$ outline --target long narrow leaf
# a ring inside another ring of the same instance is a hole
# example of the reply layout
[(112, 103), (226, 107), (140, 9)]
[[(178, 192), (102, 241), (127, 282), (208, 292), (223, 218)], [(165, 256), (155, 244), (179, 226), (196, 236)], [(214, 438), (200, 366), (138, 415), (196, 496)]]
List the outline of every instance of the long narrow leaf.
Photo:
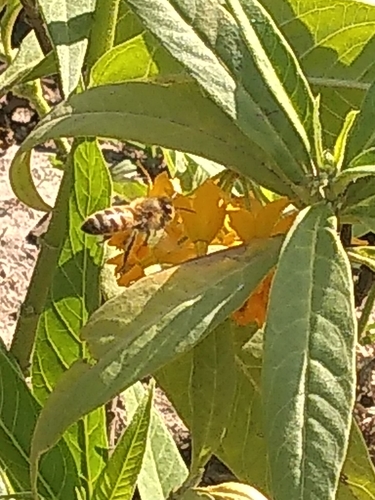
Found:
[(86, 51), (91, 24), (91, 18), (95, 3), (93, 0), (81, 0), (77, 2), (73, 0), (39, 0), (39, 4), (42, 10), (52, 42), (56, 51), (59, 70), (62, 86), (63, 95), (67, 97), (74, 91), (78, 84), (81, 75), (81, 71)]
[(191, 470), (197, 470), (204, 465), (207, 458), (216, 453), (229, 426), (232, 412), (236, 389), (236, 369), (232, 336), (228, 320), (220, 325), (193, 350), (193, 367), (191, 376), (190, 401), (192, 412), (192, 420), (190, 428), (192, 435), (192, 461)]
[[(26, 168), (24, 162), (29, 149), (46, 140), (61, 137), (97, 136), (139, 141), (150, 144), (157, 144), (168, 148), (191, 153), (213, 160), (220, 164), (227, 165), (274, 191), (292, 198), (296, 195), (293, 188), (273, 171), (276, 164), (272, 158), (247, 137), (243, 133), (226, 114), (191, 83), (166, 84), (132, 83), (109, 85), (93, 88), (69, 98), (66, 103), (56, 106), (52, 112), (40, 122), (23, 143), (12, 163), (10, 173)], [(28, 198), (17, 192), (21, 200), (28, 204)]]
[(272, 287), (265, 334), (263, 385), (266, 435), (268, 446), (274, 495), (276, 500), (295, 498), (329, 500), (335, 498), (341, 471), (348, 445), (355, 389), (355, 356), (356, 328), (351, 272), (349, 262), (337, 235), (334, 218), (328, 206), (321, 204), (304, 210), (296, 220), (284, 244)]
[[(31, 437), (40, 409), (38, 404), (32, 395), (23, 378), (17, 366), (0, 339), (0, 466), (5, 472), (14, 492), (31, 491), (30, 474), (30, 457)], [(58, 446), (49, 452), (42, 461), (37, 479), (40, 493), (47, 498), (55, 500), (63, 498), (73, 498), (75, 488), (79, 486), (79, 479), (73, 458), (65, 442), (61, 442)]]
[(140, 403), (130, 423), (117, 445), (109, 461), (98, 480), (92, 499), (95, 500), (107, 500), (112, 499), (131, 500), (133, 495), (145, 452), (150, 428), (153, 396), (153, 388), (151, 388)]
[[(145, 453), (141, 469), (138, 478), (137, 487), (142, 500), (165, 500), (171, 492), (175, 490), (181, 485), (188, 475), (188, 470), (172, 437), (163, 418), (157, 410), (153, 408), (151, 420), (150, 430)], [(127, 414), (132, 419), (137, 407), (144, 396), (145, 390), (140, 382), (138, 382), (125, 391), (124, 395)]]
[[(110, 181), (106, 165), (99, 149), (95, 141), (83, 141), (75, 145), (72, 163), (67, 166), (65, 176), (71, 176), (71, 183), (67, 187), (64, 197), (62, 194), (55, 209), (60, 220), (52, 221), (49, 231), (59, 231), (65, 236), (44, 309), (38, 321), (37, 336), (32, 368), (32, 376), (35, 394), (39, 401), (44, 402), (52, 391), (61, 376), (73, 362), (85, 356), (85, 347), (78, 336), (89, 315), (100, 306), (99, 279), (99, 266), (102, 260), (103, 248), (94, 241), (89, 239), (79, 228), (87, 215), (109, 203)], [(104, 458), (99, 450), (107, 447), (104, 411), (101, 409), (86, 417), (67, 433), (66, 437), (88, 492), (92, 488), (104, 464)]]
[[(107, 302), (94, 314), (82, 332), (94, 357), (98, 359), (97, 364), (76, 363), (61, 378), (58, 385), (47, 401), (36, 428), (33, 440), (33, 453), (37, 457), (54, 444), (68, 427), (90, 411), (107, 401), (142, 377), (153, 372), (171, 360), (189, 350), (234, 311), (240, 307), (251, 292), (276, 263), (281, 241), (276, 238), (255, 243), (247, 248), (238, 248), (201, 258), (150, 276), (136, 283), (128, 290)], [(68, 405), (73, 400), (76, 404)]]
[[(302, 116), (308, 108), (312, 112), (312, 96), (292, 53), (262, 7), (257, 1), (248, 2), (249, 19), (258, 19), (260, 30), (253, 22), (252, 33), (249, 38), (249, 23), (244, 12), (240, 13), (241, 7), (235, 9), (237, 24), (227, 10), (217, 2), (170, 2), (166, 0), (129, 0), (129, 4), (139, 16), (147, 28), (160, 40), (163, 45), (186, 69), (216, 104), (231, 117), (242, 132), (272, 157), (291, 182), (302, 184), (305, 180), (305, 173), (310, 170), (309, 146), (307, 136), (301, 119), (289, 99), (297, 99)], [(280, 58), (276, 64), (279, 72), (284, 71), (279, 80), (265, 49), (267, 38), (273, 38), (269, 48), (270, 57)], [(294, 88), (289, 90), (291, 96), (285, 99), (286, 89), (282, 88), (285, 80), (290, 85), (292, 78), (285, 70), (285, 59), (288, 59), (288, 71), (293, 72)], [(251, 47), (245, 44), (251, 37), (253, 42)], [(271, 67), (273, 72), (273, 78), (269, 76)]]

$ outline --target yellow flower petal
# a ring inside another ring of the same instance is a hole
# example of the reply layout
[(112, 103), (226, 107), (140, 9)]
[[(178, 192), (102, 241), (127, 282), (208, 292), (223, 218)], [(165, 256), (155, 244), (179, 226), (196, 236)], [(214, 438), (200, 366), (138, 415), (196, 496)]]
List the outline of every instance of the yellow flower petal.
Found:
[(238, 210), (228, 212), (230, 223), (233, 228), (244, 243), (248, 243), (256, 237), (256, 217), (250, 212), (244, 209), (236, 209)]
[[(261, 208), (257, 207), (255, 211), (248, 211), (248, 210), (229, 207), (228, 213), (230, 224), (245, 244), (256, 238), (266, 238), (274, 234), (280, 234), (282, 228), (285, 227), (285, 232), (289, 229), (288, 225), (292, 219), (286, 219), (283, 226), (282, 224), (278, 225), (281, 214), (285, 207), (289, 205), (290, 201), (286, 198), (283, 198), (267, 204)], [(273, 231), (277, 226), (277, 232)]]
[(119, 249), (123, 249), (126, 247), (126, 243), (131, 234), (131, 230), (126, 230), (128, 231), (119, 232), (114, 234), (108, 239), (107, 244), (110, 246), (114, 246)]
[(159, 263), (174, 264), (178, 264), (196, 257), (196, 251), (194, 245), (184, 233), (184, 228), (182, 224), (173, 223), (167, 227), (165, 236), (162, 238), (154, 248), (153, 253), (156, 259)]
[(117, 274), (123, 265), (123, 253), (121, 253), (107, 260), (107, 264), (114, 265), (116, 266), (114, 273)]
[(118, 285), (127, 287), (128, 286), (132, 283), (140, 279), (145, 276), (144, 270), (140, 265), (136, 264), (128, 271), (120, 276), (120, 277), (117, 281)]
[(206, 180), (189, 198), (183, 197), (177, 197), (175, 205), (177, 209), (180, 207), (190, 208), (193, 212), (181, 210), (180, 214), (189, 237), (191, 241), (196, 242), (202, 241), (208, 244), (213, 240), (223, 225), (226, 211), (225, 200), (225, 195), (217, 185), (211, 180)]
[(273, 228), (280, 217), (281, 212), (286, 208), (286, 206), (290, 205), (290, 201), (286, 198), (284, 198), (268, 203), (258, 212), (256, 220), (256, 238), (265, 238), (269, 236), (272, 232)]
[(172, 197), (175, 191), (172, 183), (168, 176), (167, 172), (163, 172), (156, 177), (152, 186), (149, 191), (149, 197), (158, 197), (163, 196)]
[(238, 325), (243, 326), (255, 322), (259, 328), (262, 327), (265, 321), (269, 297), (270, 287), (273, 279), (274, 271), (271, 271), (258, 286), (251, 295), (245, 302), (242, 307), (233, 313), (232, 317)]

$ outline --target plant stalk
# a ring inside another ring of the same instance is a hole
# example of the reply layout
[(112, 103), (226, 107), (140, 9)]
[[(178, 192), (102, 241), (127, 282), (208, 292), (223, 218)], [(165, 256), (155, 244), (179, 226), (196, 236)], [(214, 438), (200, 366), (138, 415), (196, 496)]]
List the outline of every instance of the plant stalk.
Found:
[(97, 0), (88, 48), (87, 53), (86, 62), (90, 70), (97, 60), (114, 46), (120, 0)]
[(39, 11), (38, 3), (34, 0), (20, 0), (22, 5), (24, 9), (28, 20), (30, 24), (34, 30), (39, 43), (45, 56), (53, 50), (52, 44), (49, 37), (47, 28), (45, 24), (40, 9)]
[(29, 371), (33, 351), (40, 317), (44, 310), (45, 305), (52, 282), (53, 276), (57, 266), (63, 241), (63, 237), (66, 233), (67, 219), (67, 205), (66, 201), (73, 186), (73, 179), (72, 166), (68, 161), (61, 183), (50, 225), (47, 232), (41, 240), (41, 248), (37, 262), (30, 283), (25, 300), (21, 307), (21, 313), (18, 321), (10, 350), (17, 361), (23, 373), (27, 376)]

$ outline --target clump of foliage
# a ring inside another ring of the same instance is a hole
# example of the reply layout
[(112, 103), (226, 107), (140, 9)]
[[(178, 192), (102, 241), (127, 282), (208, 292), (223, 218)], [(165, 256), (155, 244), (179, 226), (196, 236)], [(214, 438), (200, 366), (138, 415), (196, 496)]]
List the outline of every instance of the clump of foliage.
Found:
[[(199, 0), (79, 0), (4, 0), (1, 27), (2, 48), (7, 67), (0, 77), (0, 89), (28, 96), (43, 118), (17, 151), (9, 175), (15, 195), (28, 206), (53, 213), (9, 352), (1, 346), (0, 465), (8, 494), (48, 499), (131, 499), (136, 486), (142, 500), (271, 498), (277, 500), (375, 498), (375, 475), (360, 433), (352, 417), (355, 395), (355, 351), (357, 335), (351, 262), (375, 269), (373, 249), (356, 238), (375, 228), (374, 85), (371, 46), (375, 32), (375, 6), (352, 0), (337, 2), (298, 0)], [(123, 254), (128, 234), (113, 237), (105, 247), (79, 229), (90, 214), (110, 206), (113, 192), (124, 192), (129, 201), (142, 195), (170, 196), (178, 214), (155, 246), (136, 241), (123, 268)], [(149, 186), (130, 178), (114, 183), (98, 144), (102, 137), (161, 146), (170, 172), (159, 176)], [(55, 206), (50, 208), (39, 194), (30, 174), (31, 150), (37, 145), (53, 138), (57, 143), (63, 175)], [(192, 434), (192, 462), (188, 471), (162, 421), (152, 406), (153, 383), (147, 393), (139, 381), (151, 374), (162, 387)], [(113, 451), (108, 436), (104, 405), (122, 392), (130, 422)], [(239, 482), (199, 488), (203, 467), (215, 453), (237, 477)], [(57, 72), (64, 101), (50, 110), (42, 97), (40, 78)], [(14, 22), (23, 5), (33, 28), (16, 51), (10, 43)], [(340, 238), (343, 227), (353, 234), (344, 245)], [(361, 334), (367, 322), (368, 306), (359, 322)]]

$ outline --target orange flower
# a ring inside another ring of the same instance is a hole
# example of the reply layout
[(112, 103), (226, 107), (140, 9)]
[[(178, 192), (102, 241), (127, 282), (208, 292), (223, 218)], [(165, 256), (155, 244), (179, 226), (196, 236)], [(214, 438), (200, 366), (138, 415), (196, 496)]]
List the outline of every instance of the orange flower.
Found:
[[(288, 214), (283, 216), (282, 212), (290, 203), (289, 199), (283, 198), (266, 204), (264, 207), (258, 207), (252, 212), (242, 209), (235, 209), (229, 212), (230, 221), (232, 226), (243, 241), (247, 243), (256, 238), (264, 238), (280, 234), (284, 234), (289, 230), (295, 219), (297, 211)], [(241, 308), (233, 313), (232, 317), (236, 323), (242, 326), (254, 322), (260, 327), (265, 323), (270, 287), (274, 272), (272, 270), (263, 280), (245, 302)]]
[(274, 275), (274, 270), (268, 274), (253, 292), (249, 298), (245, 302), (242, 307), (233, 313), (232, 317), (238, 325), (243, 326), (253, 322), (257, 323), (258, 327), (261, 328), (265, 322), (268, 302), (271, 283)]
[(231, 201), (230, 194), (225, 192), (211, 179), (207, 180), (189, 196), (177, 195), (173, 183), (165, 172), (156, 177), (153, 185), (149, 190), (148, 196), (155, 197), (166, 196), (172, 200), (176, 211), (176, 218), (166, 226), (157, 243), (149, 238), (146, 245), (146, 235), (142, 233), (137, 234), (134, 242), (130, 242), (134, 235), (130, 229), (113, 235), (107, 243), (120, 249), (124, 252), (107, 262), (116, 265), (115, 272), (119, 276), (117, 284), (126, 286), (145, 275), (145, 270), (151, 266), (175, 265), (222, 248), (250, 242), (253, 238), (264, 238), (287, 231), (294, 219), (295, 215), (282, 217), (282, 211), (290, 203), (286, 198), (263, 205), (251, 195), (245, 201), (251, 208), (246, 211), (244, 199), (236, 198)]
[[(188, 197), (178, 196), (176, 198), (175, 206), (182, 209), (180, 213), (183, 222), (188, 236), (193, 243), (203, 242), (207, 247), (215, 237), (223, 225), (226, 211), (225, 199), (225, 195), (219, 187), (211, 180), (207, 180)], [(184, 208), (189, 210), (183, 210)]]
[(195, 247), (191, 240), (187, 236), (181, 223), (174, 221), (165, 229), (165, 234), (153, 249), (153, 253), (158, 263), (177, 264), (184, 262), (197, 256), (197, 252)]
[[(231, 225), (245, 244), (256, 238), (265, 238), (276, 234), (280, 234), (280, 229), (276, 227), (281, 217), (281, 212), (291, 203), (287, 198), (283, 198), (259, 207), (253, 211), (249, 211), (241, 208), (231, 207), (230, 206), (228, 211)], [(285, 226), (286, 231), (287, 230), (289, 222)], [(278, 229), (276, 233), (274, 232), (275, 228)]]
[(142, 266), (138, 264), (137, 264), (132, 267), (128, 271), (121, 275), (117, 282), (119, 286), (129, 286), (129, 285), (145, 276), (145, 274), (144, 270)]
[(162, 172), (164, 173), (159, 174), (155, 179), (152, 187), (150, 187), (148, 195), (150, 197), (155, 197), (166, 196), (172, 198), (175, 191), (172, 182), (169, 178), (167, 172)]

